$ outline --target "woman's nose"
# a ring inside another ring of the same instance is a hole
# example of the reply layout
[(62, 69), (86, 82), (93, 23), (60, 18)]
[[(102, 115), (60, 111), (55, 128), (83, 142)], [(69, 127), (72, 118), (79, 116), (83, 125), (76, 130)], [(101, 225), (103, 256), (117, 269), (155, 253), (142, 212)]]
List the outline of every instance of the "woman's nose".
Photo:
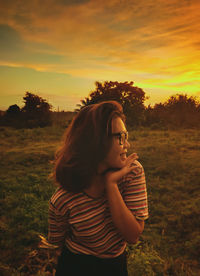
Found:
[(129, 144), (128, 140), (126, 140), (124, 146), (126, 148), (130, 148), (130, 142)]

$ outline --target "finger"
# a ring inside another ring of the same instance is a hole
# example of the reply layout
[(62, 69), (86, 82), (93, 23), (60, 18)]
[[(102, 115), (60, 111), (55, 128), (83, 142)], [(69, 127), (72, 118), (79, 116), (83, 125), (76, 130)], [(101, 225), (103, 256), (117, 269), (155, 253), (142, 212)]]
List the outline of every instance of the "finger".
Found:
[(134, 153), (130, 155), (129, 155), (126, 161), (126, 163), (127, 165), (131, 163), (132, 163), (139, 158), (137, 154), (138, 153)]
[(124, 176), (128, 173), (133, 169), (131, 166), (131, 162), (128, 166), (127, 163), (124, 167), (117, 171), (112, 174), (113, 180), (116, 179), (114, 180), (118, 180)]
[(118, 179), (119, 179), (130, 173), (133, 169), (133, 167), (129, 165), (130, 166), (126, 166), (118, 172)]
[(130, 154), (127, 158), (127, 160), (131, 159), (131, 160), (135, 159), (139, 158), (138, 157), (137, 153), (134, 153)]

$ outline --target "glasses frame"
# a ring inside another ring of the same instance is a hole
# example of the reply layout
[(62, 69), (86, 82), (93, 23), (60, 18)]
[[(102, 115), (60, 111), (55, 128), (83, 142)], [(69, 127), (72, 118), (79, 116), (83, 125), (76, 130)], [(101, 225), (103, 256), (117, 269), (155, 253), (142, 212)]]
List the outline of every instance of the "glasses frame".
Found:
[[(116, 133), (112, 133), (111, 136), (114, 136), (119, 138), (119, 143), (120, 145), (124, 145), (126, 140), (127, 142), (128, 140), (128, 131), (123, 131)], [(124, 134), (125, 135), (123, 140), (122, 134), (123, 135)]]

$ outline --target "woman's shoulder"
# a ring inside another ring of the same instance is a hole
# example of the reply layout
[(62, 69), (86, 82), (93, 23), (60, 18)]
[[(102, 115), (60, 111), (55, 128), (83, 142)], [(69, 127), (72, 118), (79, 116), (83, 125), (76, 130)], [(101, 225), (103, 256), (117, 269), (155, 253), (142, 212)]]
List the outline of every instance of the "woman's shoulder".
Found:
[(141, 173), (143, 171), (143, 167), (141, 163), (137, 160), (135, 160), (131, 165), (133, 169), (131, 172), (132, 174), (132, 172), (136, 174)]
[(142, 164), (137, 160), (136, 160), (131, 164), (132, 168), (131, 172), (130, 172), (121, 179), (120, 183), (126, 184), (125, 183), (130, 181), (138, 177), (140, 177), (144, 174), (144, 170)]
[(56, 202), (58, 202), (61, 198), (63, 199), (67, 197), (68, 192), (61, 187), (58, 187), (53, 194), (50, 200), (51, 203), (56, 204)]
[(131, 180), (135, 179), (140, 178), (144, 175), (144, 170), (142, 164), (137, 160), (135, 160), (132, 164), (132, 168), (131, 172), (129, 172), (126, 176), (126, 180)]

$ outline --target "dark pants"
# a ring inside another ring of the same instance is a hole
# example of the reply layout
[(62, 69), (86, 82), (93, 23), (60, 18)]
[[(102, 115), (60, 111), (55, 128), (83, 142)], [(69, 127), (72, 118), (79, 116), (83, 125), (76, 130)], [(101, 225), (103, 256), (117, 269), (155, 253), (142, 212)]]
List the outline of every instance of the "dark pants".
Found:
[(58, 263), (55, 276), (128, 276), (126, 262), (126, 255), (125, 253), (115, 258), (110, 258), (104, 259), (89, 255), (79, 254), (75, 254), (70, 251), (66, 248), (65, 248), (62, 253), (58, 260)]

